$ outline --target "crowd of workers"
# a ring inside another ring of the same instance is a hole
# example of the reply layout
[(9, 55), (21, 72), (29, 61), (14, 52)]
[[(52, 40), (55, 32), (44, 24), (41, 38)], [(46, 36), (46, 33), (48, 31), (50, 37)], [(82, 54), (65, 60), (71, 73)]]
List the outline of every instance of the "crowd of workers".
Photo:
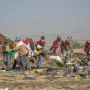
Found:
[[(8, 40), (10, 39), (5, 39), (7, 40), (3, 43), (2, 48), (3, 53), (4, 61), (6, 68), (6, 70), (10, 70), (10, 68), (11, 56), (12, 56), (14, 61), (13, 68), (14, 69), (15, 69), (17, 64), (19, 65), (20, 69), (20, 70), (24, 70), (24, 71), (28, 68), (30, 70), (31, 70), (30, 63), (30, 58), (35, 56), (37, 53), (37, 57), (39, 58), (37, 66), (37, 68), (41, 68), (43, 66), (43, 62), (44, 58), (43, 57), (43, 53), (45, 53), (45, 48), (44, 50), (45, 42), (45, 38), (43, 35), (40, 40), (35, 43), (32, 39), (33, 38), (24, 38), (22, 42), (21, 39), (19, 36), (16, 36), (16, 38), (13, 46), (12, 46), (10, 41)], [(63, 53), (63, 49), (67, 51), (71, 50), (70, 49), (72, 50), (73, 48), (70, 42), (70, 38), (69, 38), (64, 42), (59, 35), (58, 37), (57, 35), (57, 39), (54, 41), (52, 47), (51, 45), (49, 50), (53, 50), (55, 54), (56, 55), (61, 57), (61, 56)], [(88, 40), (87, 40), (84, 50), (87, 54), (88, 58), (88, 61), (90, 61), (90, 39)]]

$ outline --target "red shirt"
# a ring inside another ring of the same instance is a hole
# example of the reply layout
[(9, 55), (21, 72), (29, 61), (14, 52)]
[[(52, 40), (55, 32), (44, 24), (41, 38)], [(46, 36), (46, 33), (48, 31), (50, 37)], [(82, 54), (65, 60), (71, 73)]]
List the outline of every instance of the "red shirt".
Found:
[(70, 45), (69, 41), (65, 41), (65, 45), (69, 46)]
[(87, 53), (90, 48), (90, 44), (88, 44), (86, 43), (84, 50), (86, 53)]
[(40, 39), (38, 42), (37, 40), (37, 44), (44, 47), (45, 43), (45, 41), (42, 42)]
[(1, 41), (0, 44), (1, 46)]
[[(28, 45), (30, 43), (26, 42), (25, 41), (25, 45)], [(27, 55), (29, 55), (29, 52), (27, 52)]]
[(25, 45), (28, 45), (28, 42), (25, 42)]

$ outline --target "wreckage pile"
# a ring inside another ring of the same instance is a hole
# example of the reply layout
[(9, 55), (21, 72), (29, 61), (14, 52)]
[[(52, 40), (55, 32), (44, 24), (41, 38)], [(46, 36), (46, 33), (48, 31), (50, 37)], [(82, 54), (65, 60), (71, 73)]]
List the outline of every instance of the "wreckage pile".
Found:
[(65, 53), (67, 54), (61, 57), (63, 58), (61, 58), (58, 56), (49, 56), (50, 60), (51, 60), (55, 63), (52, 64), (52, 67), (40, 69), (35, 71), (36, 73), (40, 73), (40, 75), (59, 75), (69, 77), (67, 79), (69, 80), (73, 78), (74, 77), (78, 77), (76, 76), (83, 78), (90, 78), (90, 64), (88, 63), (86, 58), (84, 57), (85, 58), (81, 58), (75, 57), (77, 56), (72, 53), (74, 52), (69, 51), (71, 52)]

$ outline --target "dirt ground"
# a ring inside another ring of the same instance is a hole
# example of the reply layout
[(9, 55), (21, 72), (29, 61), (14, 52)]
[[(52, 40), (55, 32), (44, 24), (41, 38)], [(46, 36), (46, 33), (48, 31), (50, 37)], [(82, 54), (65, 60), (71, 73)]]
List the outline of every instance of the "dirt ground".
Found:
[(28, 71), (20, 72), (14, 72), (6, 71), (8, 72), (4, 71), (6, 72), (2, 71), (4, 72), (0, 72), (0, 88), (4, 88), (8, 87), (9, 89), (10, 90), (51, 90), (49, 89), (56, 90), (90, 90), (90, 79), (86, 79), (78, 78), (79, 77), (75, 78), (71, 79), (72, 80), (67, 80), (67, 77), (66, 76), (56, 75), (40, 75), (40, 74)]
[[(44, 73), (46, 74), (34, 72), (33, 70), (37, 70), (34, 68), (31, 70), (33, 71), (27, 71), (29, 70), (19, 72), (5, 71), (0, 71), (0, 89), (3, 88), (9, 87), (7, 88), (10, 90), (52, 90), (50, 89), (55, 90), (90, 90), (90, 79), (81, 78), (77, 76), (78, 77), (74, 77), (69, 80), (66, 74), (66, 76), (63, 76), (55, 74), (50, 74)], [(45, 57), (44, 65), (43, 66), (48, 68), (43, 68), (43, 70), (47, 70), (45, 69), (52, 67), (52, 63), (54, 63), (47, 57), (49, 56)], [(0, 68), (4, 67), (3, 61), (0, 61)], [(32, 67), (37, 67), (36, 66), (36, 62), (35, 64), (31, 63)]]

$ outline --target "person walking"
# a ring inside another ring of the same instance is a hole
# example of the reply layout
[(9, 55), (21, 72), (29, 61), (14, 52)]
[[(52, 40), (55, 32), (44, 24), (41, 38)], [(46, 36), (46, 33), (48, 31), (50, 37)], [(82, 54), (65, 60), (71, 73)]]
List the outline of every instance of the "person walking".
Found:
[[(45, 37), (43, 36), (42, 35), (41, 40), (37, 41), (37, 45), (38, 45), (44, 49), (45, 43)], [(40, 68), (42, 67), (43, 63), (43, 57), (41, 53), (39, 56), (39, 61), (37, 66)]]
[(15, 48), (12, 49), (12, 51), (18, 51), (19, 53), (19, 57), (16, 59), (18, 64), (20, 65), (20, 69), (22, 70), (26, 70), (25, 64), (26, 62), (27, 53), (26, 49), (24, 45), (25, 45), (21, 40), (21, 38), (18, 38), (17, 41), (18, 42)]

